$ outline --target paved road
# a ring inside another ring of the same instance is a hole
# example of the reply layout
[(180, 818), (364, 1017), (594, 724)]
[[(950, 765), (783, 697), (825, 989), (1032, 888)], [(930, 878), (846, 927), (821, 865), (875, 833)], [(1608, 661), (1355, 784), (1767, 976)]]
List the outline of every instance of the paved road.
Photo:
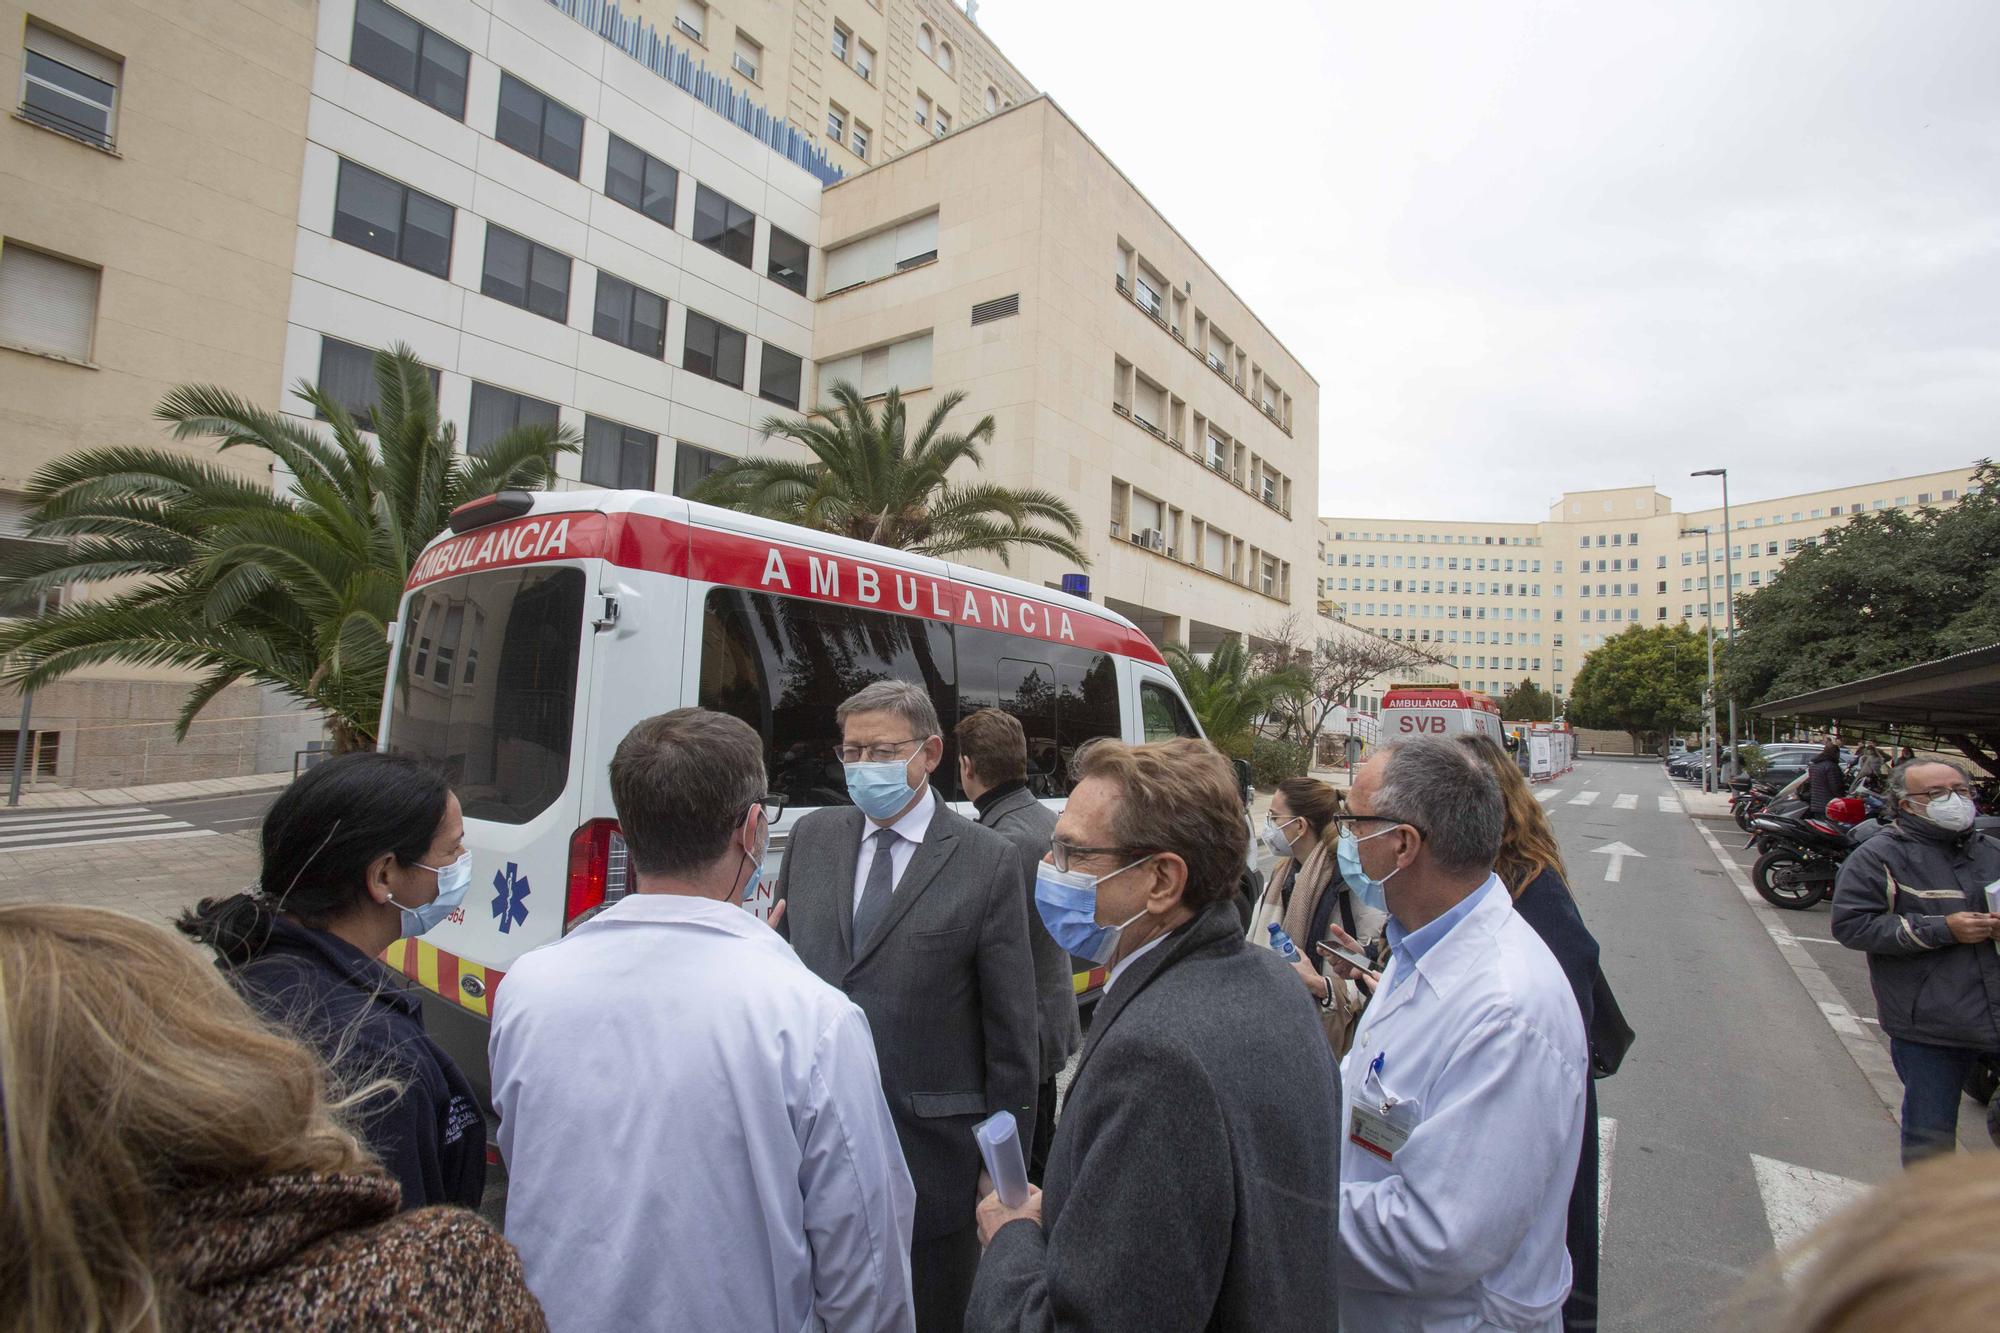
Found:
[(131, 842), (202, 839), (221, 833), (253, 831), (277, 793), (266, 791), (181, 800), (150, 805), (0, 811), (0, 851), (44, 851), (101, 847)]
[[(1705, 1330), (1717, 1326), (1716, 1309), (1765, 1256), (1862, 1187), (1897, 1170), (1897, 1132), (1884, 1102), (1774, 942), (1763, 916), (1805, 916), (1752, 907), (1720, 865), (1659, 764), (1587, 760), (1538, 791), (1553, 818), (1583, 914), (1601, 943), (1604, 968), (1639, 1039), (1618, 1076), (1599, 1085), (1608, 1151), (1603, 1326), (1606, 1330)], [(1864, 977), (1854, 1011), (1868, 1014)]]

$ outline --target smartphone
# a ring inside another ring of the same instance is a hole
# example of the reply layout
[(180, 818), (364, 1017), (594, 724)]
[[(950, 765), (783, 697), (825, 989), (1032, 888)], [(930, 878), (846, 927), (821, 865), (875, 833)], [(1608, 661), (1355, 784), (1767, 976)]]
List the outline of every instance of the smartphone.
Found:
[(1376, 964), (1364, 954), (1348, 950), (1326, 942), (1319, 942), (1316, 947), (1318, 952), (1327, 957), (1339, 960), (1351, 966), (1370, 972), (1375, 972), (1377, 968)]

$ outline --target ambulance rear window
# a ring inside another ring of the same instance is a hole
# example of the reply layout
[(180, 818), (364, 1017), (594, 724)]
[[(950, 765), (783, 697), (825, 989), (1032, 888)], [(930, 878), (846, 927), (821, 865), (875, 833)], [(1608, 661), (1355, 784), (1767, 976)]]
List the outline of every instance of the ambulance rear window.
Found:
[(527, 567), (479, 572), (428, 584), (412, 597), (405, 612), (389, 716), (389, 748), (438, 766), (458, 794), (466, 817), (508, 824), (523, 824), (551, 806), (567, 785), (585, 590), (585, 572), (576, 568)]

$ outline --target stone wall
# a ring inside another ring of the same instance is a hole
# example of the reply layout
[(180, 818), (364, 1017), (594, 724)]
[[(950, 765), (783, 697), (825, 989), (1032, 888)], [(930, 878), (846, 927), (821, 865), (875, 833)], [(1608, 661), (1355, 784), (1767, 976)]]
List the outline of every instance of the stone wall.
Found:
[[(293, 752), (325, 734), (320, 718), (278, 694), (250, 684), (235, 686), (210, 701), (183, 741), (174, 736), (174, 721), (191, 688), (185, 682), (72, 679), (35, 692), (31, 729), (47, 746), (50, 732), (56, 736), (55, 776), (36, 775), (28, 789), (120, 787), (290, 771)], [(20, 699), (13, 691), (0, 691), (0, 726), (11, 731), (18, 724)], [(0, 755), (0, 775), (10, 770), (12, 750)]]
[(1643, 753), (1635, 744), (1630, 733), (1618, 730), (1604, 730), (1579, 728), (1575, 731), (1579, 753), (1592, 752), (1604, 754), (1631, 755)]

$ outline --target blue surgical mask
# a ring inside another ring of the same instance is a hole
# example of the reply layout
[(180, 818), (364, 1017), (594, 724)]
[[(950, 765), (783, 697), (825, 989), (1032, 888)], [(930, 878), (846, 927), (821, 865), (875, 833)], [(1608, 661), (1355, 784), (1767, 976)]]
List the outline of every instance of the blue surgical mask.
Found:
[(909, 804), (915, 791), (909, 781), (909, 760), (880, 761), (844, 764), (846, 785), (854, 804), (869, 818), (880, 821), (894, 818)]
[[(1385, 889), (1388, 878), (1393, 878), (1394, 871), (1382, 880), (1376, 880), (1367, 875), (1360, 862), (1358, 844), (1366, 839), (1356, 837), (1350, 828), (1343, 827), (1338, 838), (1336, 850), (1337, 865), (1343, 878), (1359, 900), (1375, 910), (1387, 912)], [(1385, 829), (1367, 836), (1372, 838), (1394, 830)]]
[(1111, 957), (1123, 929), (1147, 913), (1144, 909), (1117, 925), (1100, 925), (1096, 919), (1098, 884), (1154, 858), (1150, 855), (1103, 876), (1061, 871), (1045, 861), (1037, 866), (1036, 901), (1038, 912), (1051, 937), (1068, 953), (1102, 967)]
[(770, 829), (767, 822), (759, 848), (752, 858), (751, 871), (743, 887), (740, 902), (746, 906), (752, 903), (763, 878), (763, 862), (768, 852), (771, 835)]
[(401, 915), (401, 936), (406, 939), (422, 936), (448, 918), (463, 902), (472, 881), (472, 853), (468, 851), (447, 866), (437, 867), (418, 862), (416, 867), (432, 871), (438, 878), (438, 893), (432, 901), (416, 908), (405, 907), (392, 898), (387, 901), (399, 908)]

